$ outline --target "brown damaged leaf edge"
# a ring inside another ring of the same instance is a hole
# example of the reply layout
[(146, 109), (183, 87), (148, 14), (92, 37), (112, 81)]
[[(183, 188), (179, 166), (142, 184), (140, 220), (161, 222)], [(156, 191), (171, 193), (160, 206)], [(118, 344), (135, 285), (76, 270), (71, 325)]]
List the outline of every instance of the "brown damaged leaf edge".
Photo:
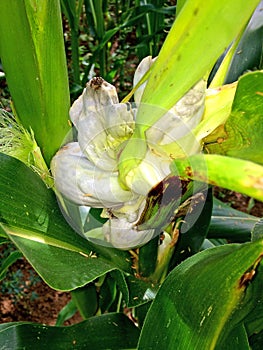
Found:
[[(190, 179), (193, 180), (197, 179), (197, 181), (198, 181), (211, 184), (212, 185), (218, 185), (217, 182), (213, 181), (208, 179), (208, 177), (197, 171), (195, 170), (194, 172), (191, 166), (187, 166), (184, 170), (184, 172), (185, 176), (180, 177), (182, 178), (186, 178), (185, 177)], [(186, 180), (183, 181), (186, 182)]]
[[(168, 175), (164, 180), (160, 182), (150, 190), (148, 194), (146, 199), (146, 203), (143, 211), (136, 225), (138, 230), (142, 230), (145, 224), (154, 217), (155, 224), (153, 228), (160, 228), (164, 222), (168, 223), (167, 222), (174, 212), (175, 206), (179, 206), (182, 194), (186, 191), (189, 181), (182, 181), (178, 176)], [(158, 224), (156, 219), (160, 215), (161, 222)]]
[(255, 276), (257, 271), (256, 271), (263, 257), (263, 252), (256, 260), (254, 264), (242, 275), (239, 281), (238, 289), (239, 287), (239, 289), (243, 288), (247, 288), (248, 286)]

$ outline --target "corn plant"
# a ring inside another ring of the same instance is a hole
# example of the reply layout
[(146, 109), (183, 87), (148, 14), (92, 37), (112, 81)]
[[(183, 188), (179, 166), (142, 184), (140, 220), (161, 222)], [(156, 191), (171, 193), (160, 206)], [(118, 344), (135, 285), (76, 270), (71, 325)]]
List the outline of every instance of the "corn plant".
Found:
[[(263, 249), (262, 220), (229, 208), (213, 198), (212, 189), (214, 185), (240, 192), (258, 200), (263, 201), (262, 132), (263, 73), (260, 69), (262, 52), (259, 33), (263, 25), (259, 0), (244, 1), (186, 0), (177, 2), (176, 18), (157, 57), (145, 57), (135, 71), (132, 90), (120, 103), (115, 87), (101, 77), (92, 78), (78, 98), (69, 109), (69, 91), (59, 1), (8, 1), (0, 2), (2, 18), (0, 25), (0, 53), (12, 98), (13, 117), (3, 112), (1, 118), (1, 173), (0, 190), (1, 238), (12, 241), (46, 283), (54, 289), (71, 292), (72, 301), (61, 313), (56, 327), (20, 322), (0, 325), (0, 343), (3, 348), (100, 349), (241, 349), (260, 348), (263, 333), (262, 264)], [(85, 321), (70, 327), (60, 326), (77, 308)], [(242, 72), (232, 72), (242, 47), (245, 57)], [(249, 61), (251, 42), (257, 42), (257, 60)], [(251, 68), (247, 63), (258, 66), (252, 71), (244, 72)], [(75, 8), (77, 3), (63, 2)]]
[[(65, 1), (61, 0), (62, 10), (68, 21), (70, 32), (70, 37), (68, 41), (71, 49), (71, 59), (69, 63), (70, 68), (71, 91), (73, 96), (80, 93), (88, 78), (94, 74), (94, 70), (98, 70), (101, 76), (111, 83), (115, 81), (120, 85), (122, 90), (120, 92), (123, 97), (127, 91), (122, 91), (124, 85), (125, 68), (127, 68), (126, 59), (132, 50), (139, 60), (149, 55), (157, 56), (159, 50), (174, 17), (175, 11), (175, 7), (164, 1), (131, 1), (127, 2), (119, 1), (108, 1), (110, 2), (89, 0), (81, 1)], [(135, 35), (133, 47), (129, 47), (128, 36), (133, 30)], [(80, 33), (90, 39), (80, 47), (81, 36)], [(118, 41), (118, 48), (114, 51), (114, 46)]]

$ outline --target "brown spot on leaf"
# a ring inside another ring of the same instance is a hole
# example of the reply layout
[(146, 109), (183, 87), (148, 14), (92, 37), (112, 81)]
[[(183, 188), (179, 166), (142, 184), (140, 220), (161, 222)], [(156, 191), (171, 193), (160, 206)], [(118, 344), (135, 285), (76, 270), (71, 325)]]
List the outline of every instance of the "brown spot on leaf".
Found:
[(249, 268), (241, 277), (239, 281), (239, 287), (240, 289), (244, 287), (245, 289), (252, 280), (256, 274), (256, 270), (261, 261), (263, 257), (263, 254), (261, 254), (256, 260), (254, 263), (254, 265)]
[(245, 273), (241, 276), (239, 283), (239, 288), (246, 287), (247, 287), (247, 286), (252, 280), (256, 273), (256, 272), (253, 268), (252, 270)]
[(169, 176), (164, 179), (164, 180), (160, 182), (154, 187), (150, 190), (148, 194), (148, 199), (149, 197), (157, 199), (156, 200), (156, 202), (161, 203), (165, 205), (169, 203), (171, 200), (175, 200), (177, 196), (177, 193), (181, 193), (181, 182), (179, 178), (180, 177), (173, 176)]
[(217, 143), (220, 144), (221, 144), (226, 140), (222, 137), (218, 137), (217, 139)]
[(136, 224), (137, 227), (147, 221), (151, 217), (152, 213), (158, 211), (161, 206), (165, 206), (172, 202), (176, 201), (181, 197), (182, 182), (179, 177), (170, 175), (165, 178), (150, 190), (148, 194), (146, 199), (146, 203), (143, 211), (139, 219)]
[(188, 177), (193, 177), (193, 172), (191, 167), (189, 166), (188, 165), (185, 169), (185, 172)]
[(199, 12), (199, 8), (195, 8), (193, 12), (193, 15), (196, 16), (197, 16), (198, 12)]

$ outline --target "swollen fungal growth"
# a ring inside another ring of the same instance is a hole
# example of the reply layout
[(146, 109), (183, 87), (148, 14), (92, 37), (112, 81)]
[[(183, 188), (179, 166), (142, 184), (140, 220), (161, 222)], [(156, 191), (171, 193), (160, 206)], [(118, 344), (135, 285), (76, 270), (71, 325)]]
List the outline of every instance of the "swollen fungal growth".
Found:
[[(121, 187), (118, 178), (118, 158), (121, 151), (134, 132), (136, 125), (136, 115), (145, 84), (135, 92), (135, 103), (119, 103), (116, 88), (99, 77), (95, 77), (88, 82), (82, 94), (73, 104), (70, 110), (70, 117), (78, 133), (78, 141), (69, 143), (60, 149), (53, 159), (51, 165), (57, 191), (63, 196), (77, 205), (103, 209), (103, 216), (109, 218), (100, 230), (90, 233), (94, 238), (94, 232), (99, 232), (97, 237), (102, 237), (116, 247), (123, 249), (130, 249), (144, 244), (152, 238), (155, 232), (153, 228), (138, 232), (136, 224), (144, 208), (147, 194), (151, 188), (164, 179), (170, 172), (171, 157), (160, 150), (160, 146), (174, 142), (183, 136), (199, 123), (204, 110), (205, 82), (201, 81), (197, 84), (169, 111), (156, 123), (149, 128), (146, 133), (147, 141), (149, 146), (144, 158), (127, 176), (127, 190)], [(153, 61), (151, 57), (147, 57), (140, 64), (135, 74), (135, 85), (149, 68)], [(183, 154), (189, 153), (192, 148), (192, 143), (189, 149), (184, 145)], [(149, 105), (149, 113), (154, 113), (154, 107)], [(137, 150), (135, 148), (132, 157), (136, 157)]]

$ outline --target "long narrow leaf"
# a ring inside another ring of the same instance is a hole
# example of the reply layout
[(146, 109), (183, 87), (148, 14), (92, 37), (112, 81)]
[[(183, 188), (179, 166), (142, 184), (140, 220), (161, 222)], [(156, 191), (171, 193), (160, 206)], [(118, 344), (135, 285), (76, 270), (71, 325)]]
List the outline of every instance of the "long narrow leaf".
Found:
[[(262, 310), (260, 306), (262, 302), (262, 271), (260, 262), (262, 258), (263, 248), (262, 240), (241, 245), (226, 245), (206, 250), (186, 260), (173, 270), (161, 287), (147, 315), (142, 331), (138, 349), (153, 349), (161, 347), (165, 349), (193, 349), (197, 350), (210, 349), (225, 349), (226, 340), (231, 341), (234, 349), (248, 349), (248, 346), (243, 343), (246, 338), (244, 332), (240, 328), (249, 313), (255, 310), (262, 318)], [(229, 338), (235, 335), (238, 339)]]
[(92, 244), (77, 233), (67, 224), (59, 209), (54, 193), (46, 188), (41, 179), (22, 163), (14, 158), (4, 155), (0, 155), (0, 166), (1, 170), (0, 177), (0, 226), (9, 237), (19, 248), (36, 270), (49, 285), (56, 289), (69, 290), (82, 286), (109, 271), (120, 268), (126, 272), (130, 271), (129, 253), (123, 251)]
[(17, 322), (0, 325), (0, 344), (2, 349), (20, 349), (59, 350), (72, 349), (76, 350), (91, 349), (101, 350), (104, 349), (135, 349), (138, 339), (139, 331), (132, 322), (127, 317), (122, 314), (113, 313), (91, 318), (81, 323), (68, 327), (58, 327), (46, 326), (38, 324)]
[(207, 238), (212, 239), (224, 238), (232, 242), (238, 243), (251, 241), (251, 233), (255, 226), (260, 222), (260, 218), (253, 216), (232, 208), (228, 205), (214, 198), (213, 210)]
[(161, 111), (160, 107), (153, 116), (144, 113), (143, 105), (152, 104), (157, 105), (165, 109), (170, 109), (187, 90), (188, 90), (212, 68), (217, 58), (238, 34), (248, 21), (259, 1), (255, 0), (249, 2), (244, 0), (235, 0), (230, 2), (227, 0), (220, 1), (214, 0), (209, 0), (204, 3), (202, 0), (188, 0), (180, 12), (166, 39), (151, 73), (142, 98), (142, 105), (136, 118), (139, 125), (150, 125), (159, 119)]
[(0, 281), (5, 278), (8, 268), (13, 264), (20, 258), (23, 256), (19, 251), (13, 251), (4, 259), (2, 259), (0, 267)]
[(67, 70), (64, 47), (59, 0), (22, 1), (10, 0), (2, 0), (0, 4), (1, 19), (0, 24), (0, 54), (16, 113), (22, 124), (27, 128), (31, 128), (48, 164), (55, 152), (61, 145), (65, 136), (70, 128), (68, 122), (69, 96)]
[(175, 160), (171, 167), (172, 172), (184, 178), (189, 178), (197, 181), (201, 181), (248, 195), (261, 201), (263, 201), (263, 166), (252, 162), (236, 158), (235, 158), (212, 154), (199, 154), (190, 157), (184, 160)]

